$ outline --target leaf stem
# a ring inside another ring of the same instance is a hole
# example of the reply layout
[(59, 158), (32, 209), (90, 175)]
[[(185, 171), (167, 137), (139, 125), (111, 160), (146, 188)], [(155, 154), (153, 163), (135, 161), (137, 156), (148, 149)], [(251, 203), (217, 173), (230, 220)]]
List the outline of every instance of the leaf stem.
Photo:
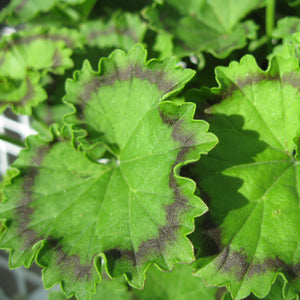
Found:
[(273, 30), (274, 28), (275, 19), (274, 18), (275, 12), (276, 0), (266, 0), (266, 25), (265, 23), (266, 29), (266, 34), (269, 39), (271, 39)]
[(21, 141), (12, 137), (2, 134), (0, 134), (0, 140), (3, 140), (8, 142), (17, 146), (23, 147), (24, 149), (25, 145), (24, 142)]

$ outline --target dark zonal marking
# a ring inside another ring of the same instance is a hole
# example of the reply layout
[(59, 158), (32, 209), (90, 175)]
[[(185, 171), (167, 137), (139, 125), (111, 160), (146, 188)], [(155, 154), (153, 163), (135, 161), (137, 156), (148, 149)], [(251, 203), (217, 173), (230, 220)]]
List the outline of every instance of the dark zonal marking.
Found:
[(94, 30), (90, 31), (87, 38), (89, 43), (93, 42), (96, 39), (105, 35), (113, 34), (113, 33), (121, 35), (126, 35), (132, 39), (135, 43), (139, 42), (139, 38), (136, 36), (135, 32), (129, 29), (120, 29), (112, 27), (105, 30), (97, 30), (99, 31)]
[(81, 112), (78, 117), (79, 120), (84, 120), (84, 113), (85, 107), (90, 99), (92, 94), (97, 92), (101, 87), (106, 86), (112, 86), (115, 82), (120, 81), (127, 81), (131, 79), (136, 78), (143, 80), (147, 80), (153, 84), (157, 84), (159, 90), (165, 93), (171, 92), (176, 85), (176, 83), (170, 80), (167, 80), (164, 71), (156, 71), (147, 69), (143, 69), (139, 64), (134, 66), (130, 66), (122, 70), (116, 69), (115, 72), (110, 75), (106, 76), (93, 77), (86, 83), (82, 93), (79, 95), (77, 107), (81, 107)]
[(268, 81), (280, 81), (285, 85), (290, 85), (295, 88), (299, 93), (300, 91), (300, 74), (297, 72), (293, 72), (289, 73), (284, 73), (281, 78), (279, 74), (276, 74), (272, 76), (268, 74), (259, 73), (248, 76), (250, 77), (237, 79), (236, 84), (229, 85), (226, 90), (220, 91), (221, 97), (224, 99), (230, 98), (236, 90), (240, 90), (244, 88), (245, 86), (258, 83), (265, 80)]
[(298, 21), (294, 23), (292, 27), (291, 27), (289, 31), (290, 35), (291, 35), (299, 31), (298, 28), (298, 27), (300, 24), (300, 22)]
[(283, 74), (282, 79), (282, 81), (284, 84), (288, 84), (295, 88), (299, 93), (300, 91), (300, 74), (295, 72), (291, 72), (293, 73)]
[[(33, 200), (33, 196), (32, 189), (35, 183), (35, 179), (38, 175), (39, 172), (37, 167), (32, 166), (28, 168), (28, 172), (24, 175), (23, 192), (23, 196), (21, 201), (17, 209), (18, 221), (18, 227), (20, 234), (24, 235), (26, 240), (25, 247), (30, 247), (43, 238), (42, 236), (38, 237), (34, 230), (28, 228), (30, 221), (30, 216), (34, 213), (34, 209), (29, 206)], [(35, 156), (32, 160), (32, 164), (39, 166), (42, 162), (45, 156), (49, 150), (49, 146), (43, 146), (38, 148), (37, 152)]]
[(239, 280), (242, 280), (244, 276), (247, 272), (249, 268), (249, 264), (246, 261), (246, 257), (241, 253), (237, 251), (231, 251), (228, 245), (222, 251), (218, 257), (217, 266), (218, 270), (220, 270), (225, 273), (228, 273), (234, 271)]
[(52, 68), (56, 68), (62, 65), (62, 58), (60, 53), (56, 47), (52, 60), (53, 60), (52, 67)]
[(159, 237), (157, 238), (151, 239), (141, 244), (137, 253), (136, 252), (136, 257), (138, 261), (142, 261), (149, 252), (154, 249), (158, 252), (161, 252), (165, 247), (166, 242), (172, 239), (176, 239), (175, 234), (179, 228), (179, 214), (187, 209), (187, 204), (189, 200), (186, 196), (182, 194), (180, 187), (177, 182), (174, 171), (176, 166), (180, 163), (183, 162), (186, 155), (190, 150), (190, 145), (194, 145), (194, 137), (189, 137), (182, 135), (181, 131), (183, 121), (176, 118), (172, 118), (164, 114), (160, 110), (160, 115), (163, 122), (168, 125), (173, 127), (172, 134), (173, 139), (180, 142), (182, 146), (182, 150), (180, 150), (172, 167), (169, 176), (169, 187), (173, 190), (174, 194), (175, 201), (165, 207), (167, 223), (166, 225), (159, 228)]
[[(166, 79), (164, 75), (165, 75), (164, 71), (156, 71), (148, 69), (144, 69), (138, 65), (133, 65), (135, 66), (130, 65), (125, 69), (119, 69), (115, 70), (115, 72), (108, 76), (102, 76), (93, 78), (89, 85), (86, 89), (87, 92), (89, 91), (94, 92), (99, 88), (103, 86), (109, 86), (113, 85), (117, 81), (127, 81), (131, 79), (136, 78), (143, 80), (147, 80), (153, 84), (157, 84), (158, 88), (165, 93), (169, 92), (173, 89), (176, 84), (172, 81)], [(90, 92), (85, 94), (88, 102), (90, 96)]]
[(105, 30), (101, 30), (95, 31), (97, 30), (91, 30), (87, 36), (87, 39), (89, 43), (93, 42), (95, 39), (104, 35), (108, 35), (116, 32), (114, 28), (112, 27), (110, 28), (109, 28)]
[(55, 251), (58, 257), (56, 261), (56, 265), (58, 265), (62, 268), (66, 268), (66, 269), (70, 268), (73, 269), (75, 278), (79, 281), (83, 279), (91, 280), (92, 278), (93, 261), (95, 256), (91, 259), (91, 263), (87, 265), (83, 265), (80, 263), (80, 259), (78, 255), (74, 255), (68, 256), (68, 255), (64, 253), (62, 246), (60, 244), (60, 240), (48, 236), (47, 240), (48, 244), (50, 247), (50, 249)]
[(113, 248), (115, 249), (110, 249), (104, 252), (105, 255), (108, 260), (112, 261), (120, 259), (127, 259), (132, 262), (132, 266), (136, 266), (137, 263), (135, 255), (133, 251), (118, 249), (120, 248)]
[(27, 104), (31, 99), (32, 101), (32, 99), (34, 95), (34, 88), (31, 82), (27, 76), (26, 80), (27, 86), (27, 92), (25, 96), (23, 97), (19, 103), (16, 103), (17, 106), (23, 106)]
[(46, 239), (48, 242), (49, 246), (53, 246), (50, 248), (56, 251), (58, 257), (57, 264), (61, 265), (66, 268), (71, 267), (73, 268), (76, 279), (79, 280), (86, 278), (90, 280), (92, 272), (94, 256), (91, 260), (91, 263), (87, 265), (81, 265), (79, 256), (75, 255), (68, 256), (64, 253), (62, 248), (59, 244), (59, 240), (52, 237), (51, 236), (47, 237), (42, 235), (38, 236), (36, 232), (32, 229), (28, 228), (30, 221), (30, 216), (34, 213), (35, 209), (29, 206), (34, 201), (33, 196), (32, 190), (34, 186), (36, 177), (39, 175), (39, 170), (38, 168), (41, 164), (44, 158), (50, 150), (55, 143), (54, 141), (48, 145), (42, 146), (37, 149), (34, 157), (31, 162), (33, 166), (29, 167), (27, 173), (23, 176), (24, 180), (23, 187), (23, 196), (21, 201), (16, 211), (18, 216), (18, 230), (21, 235), (25, 237), (25, 247), (30, 248), (39, 241)]
[(141, 243), (137, 252), (126, 250), (121, 250), (117, 248), (106, 251), (105, 254), (110, 258), (116, 260), (125, 258), (131, 260), (132, 266), (141, 265), (144, 261), (146, 256), (152, 252), (162, 253), (165, 248), (166, 243), (171, 240), (175, 240), (176, 238), (175, 234), (180, 227), (178, 218), (180, 214), (187, 209), (187, 205), (189, 200), (186, 196), (182, 194), (180, 187), (177, 182), (174, 171), (176, 166), (180, 163), (183, 162), (186, 155), (190, 150), (195, 141), (193, 136), (186, 136), (182, 134), (182, 125), (183, 121), (176, 118), (171, 118), (164, 114), (160, 110), (160, 115), (163, 122), (168, 125), (173, 127), (172, 134), (173, 139), (180, 142), (182, 146), (182, 150), (178, 153), (175, 161), (171, 168), (169, 176), (169, 187), (173, 190), (175, 201), (170, 204), (165, 206), (167, 224), (159, 228), (159, 234), (158, 238), (153, 238)]
[(247, 78), (243, 78), (237, 79), (236, 85), (235, 83), (230, 84), (223, 89), (223, 87), (220, 88), (219, 94), (214, 94), (212, 99), (207, 99), (208, 103), (205, 109), (205, 114), (199, 115), (199, 118), (207, 120), (212, 112), (211, 111), (211, 107), (215, 104), (219, 103), (222, 101), (232, 97), (234, 92), (243, 88), (248, 85), (255, 84), (265, 80), (268, 81), (281, 81), (283, 85), (290, 85), (296, 89), (300, 93), (300, 74), (295, 72), (283, 74), (280, 79), (279, 74), (272, 76), (267, 74), (257, 73), (258, 74), (253, 74)]
[(15, 13), (16, 11), (17, 13), (21, 11), (22, 9), (23, 11), (23, 9), (26, 5), (28, 1), (29, 0), (22, 0), (15, 9)]
[(258, 274), (266, 273), (268, 271), (272, 271), (274, 272), (281, 271), (288, 275), (291, 279), (300, 278), (300, 263), (295, 265), (291, 265), (287, 264), (277, 256), (274, 258), (269, 258), (265, 259), (262, 263), (250, 264), (249, 261), (252, 261), (246, 255), (240, 252), (234, 250), (232, 251), (229, 246), (225, 246), (219, 255), (216, 261), (216, 265), (219, 271), (226, 273), (234, 272), (239, 280), (241, 280), (245, 277), (246, 273), (249, 279)]
[(18, 102), (9, 101), (1, 100), (0, 102), (0, 106), (12, 105), (16, 107), (21, 107), (26, 105), (34, 96), (34, 87), (31, 82), (29, 78), (27, 77), (26, 79), (27, 89), (26, 93), (22, 99)]
[(287, 264), (277, 256), (275, 257), (277, 258), (269, 258), (265, 259), (263, 263), (259, 264), (254, 264), (250, 266), (248, 276), (251, 277), (255, 275), (255, 274), (264, 273), (268, 271), (268, 270), (277, 271), (281, 271), (288, 275), (291, 279), (300, 278), (300, 263), (299, 263), (295, 265), (291, 265)]
[[(63, 41), (66, 45), (66, 46), (70, 48), (74, 48), (74, 42), (67, 36), (57, 34), (43, 33), (45, 34), (40, 34), (24, 37), (17, 37), (13, 40), (12, 41), (7, 43), (2, 49), (3, 53), (4, 52), (10, 51), (14, 46), (25, 44), (29, 44), (34, 41), (41, 39), (47, 40), (48, 39), (55, 42), (59, 41)], [(6, 58), (2, 58), (0, 61), (0, 66), (4, 63), (5, 59)]]
[(236, 83), (234, 83), (228, 86), (226, 90), (222, 91), (221, 89), (221, 94), (223, 99), (226, 99), (231, 97), (236, 90), (240, 90), (244, 88), (245, 86), (259, 83), (260, 82), (266, 80), (271, 81), (275, 81), (280, 80), (279, 75), (279, 74), (274, 75), (276, 76), (271, 76), (267, 74), (261, 73), (256, 73), (258, 74), (253, 74), (246, 78), (241, 78), (237, 79)]

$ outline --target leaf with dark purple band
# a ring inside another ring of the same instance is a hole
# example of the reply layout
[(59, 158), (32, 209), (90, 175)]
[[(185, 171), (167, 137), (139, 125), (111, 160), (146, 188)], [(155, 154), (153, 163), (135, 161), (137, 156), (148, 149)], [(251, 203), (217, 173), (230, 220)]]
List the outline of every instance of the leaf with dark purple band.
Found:
[(9, 78), (5, 76), (2, 79), (0, 75), (0, 113), (2, 113), (8, 106), (12, 106), (13, 110), (17, 113), (23, 114), (30, 115), (33, 106), (36, 106), (47, 98), (47, 95), (44, 89), (39, 85), (40, 75), (34, 72), (28, 72), (28, 73), (25, 79), (15, 79)]
[(13, 78), (25, 78), (28, 69), (43, 72), (50, 72), (58, 74), (63, 74), (65, 70), (72, 67), (73, 63), (70, 57), (72, 53), (72, 49), (78, 46), (80, 38), (78, 33), (74, 30), (63, 28), (60, 30), (54, 28), (50, 29), (34, 28), (35, 29), (21, 31), (9, 36), (6, 36), (1, 39), (0, 46), (0, 74)]
[(193, 171), (198, 182), (200, 190), (210, 209), (209, 214), (199, 224), (197, 232), (191, 237), (198, 249), (198, 260), (195, 264), (196, 274), (204, 278), (208, 284), (229, 286), (234, 299), (243, 299), (252, 292), (259, 297), (265, 297), (279, 273), (287, 280), (284, 292), (288, 300), (294, 297), (300, 292), (300, 170), (298, 150), (300, 122), (300, 73), (298, 60), (293, 56), (286, 59), (281, 56), (274, 56), (267, 71), (260, 70), (252, 56), (246, 55), (239, 63), (233, 62), (227, 67), (219, 67), (216, 72), (219, 88), (212, 88), (210, 96), (222, 101), (206, 110), (211, 129), (220, 139), (219, 145), (197, 164)]
[(80, 135), (75, 135), (75, 139), (85, 146), (87, 142), (101, 143), (108, 152), (98, 161), (90, 161), (84, 152), (74, 149), (73, 144), (58, 136), (47, 142), (37, 136), (28, 139), (28, 149), (24, 150), (13, 166), (21, 171), (4, 189), (5, 201), (0, 205), (1, 216), (7, 228), (1, 240), (1, 247), (11, 249), (10, 266), (30, 265), (34, 257), (44, 266), (43, 277), (45, 285), (49, 287), (60, 281), (67, 296), (75, 293), (78, 299), (90, 299), (95, 285), (100, 279), (99, 274), (102, 261), (109, 276), (116, 277), (124, 274), (132, 287), (143, 287), (146, 269), (154, 262), (164, 270), (171, 270), (175, 262), (190, 262), (194, 260), (193, 248), (186, 235), (194, 230), (194, 217), (203, 214), (207, 209), (204, 203), (194, 195), (195, 182), (179, 175), (181, 166), (199, 159), (201, 153), (207, 153), (218, 141), (213, 134), (207, 133), (208, 125), (205, 121), (193, 120), (195, 105), (191, 103), (177, 104), (163, 100), (179, 91), (193, 75), (193, 71), (175, 67), (175, 60), (151, 60), (146, 62), (146, 51), (139, 45), (127, 53), (117, 49), (108, 59), (101, 59), (98, 72), (93, 71), (87, 61), (81, 71), (76, 72), (75, 79), (68, 82), (65, 100), (77, 109), (66, 119)]
[(141, 17), (137, 14), (126, 13), (122, 14), (118, 13), (106, 22), (100, 19), (96, 20), (90, 21), (81, 25), (81, 31), (82, 35), (86, 37), (88, 45), (93, 47), (104, 48), (118, 48), (128, 50), (134, 46), (134, 44), (142, 41), (146, 30), (146, 25), (142, 22)]

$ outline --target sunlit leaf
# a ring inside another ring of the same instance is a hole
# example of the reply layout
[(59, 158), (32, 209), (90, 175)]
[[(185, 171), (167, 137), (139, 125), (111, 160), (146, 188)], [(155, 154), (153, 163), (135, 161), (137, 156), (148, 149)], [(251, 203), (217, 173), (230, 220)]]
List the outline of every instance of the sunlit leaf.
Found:
[(163, 61), (155, 60), (146, 61), (146, 52), (139, 44), (126, 54), (122, 50), (115, 51), (109, 58), (100, 60), (98, 72), (93, 71), (87, 61), (82, 70), (75, 73), (75, 79), (68, 82), (65, 101), (76, 108), (66, 121), (79, 133), (84, 133), (81, 137), (75, 134), (75, 139), (83, 145), (87, 142), (100, 143), (109, 151), (97, 161), (90, 161), (84, 152), (75, 149), (73, 141), (65, 140), (57, 129), (52, 140), (47, 141), (38, 136), (28, 138), (28, 148), (22, 152), (13, 166), (20, 171), (5, 188), (3, 193), (6, 200), (1, 204), (1, 218), (6, 220), (7, 229), (1, 240), (1, 247), (10, 249), (10, 267), (29, 266), (34, 258), (44, 267), (43, 278), (46, 287), (50, 287), (60, 281), (67, 296), (75, 293), (78, 299), (90, 299), (96, 283), (100, 280), (99, 275), (102, 257), (109, 275), (116, 278), (124, 273), (130, 285), (141, 288), (144, 283), (145, 273), (150, 264), (155, 263), (164, 270), (171, 270), (175, 262), (191, 262), (194, 258), (192, 245), (186, 236), (194, 230), (194, 217), (206, 212), (206, 205), (194, 194), (195, 184), (192, 180), (179, 176), (181, 165), (198, 160), (201, 153), (206, 153), (218, 142), (215, 136), (207, 132), (209, 126), (205, 121), (193, 120), (195, 105), (191, 103), (177, 103), (164, 100), (171, 95), (176, 94), (193, 75), (193, 71), (175, 66), (175, 60), (169, 59)]
[(256, 64), (255, 59), (251, 56), (245, 56), (240, 63), (233, 62), (227, 67), (219, 67), (216, 72), (219, 88), (211, 89), (211, 97), (215, 96), (221, 102), (206, 110), (211, 129), (220, 139), (219, 145), (198, 163), (193, 171), (199, 184), (200, 191), (210, 208), (209, 214), (200, 222), (198, 230), (192, 238), (198, 249), (198, 260), (195, 264), (196, 274), (204, 278), (208, 284), (223, 285), (229, 286), (235, 300), (247, 297), (252, 292), (259, 297), (265, 297), (279, 272), (288, 282), (285, 288), (285, 294), (292, 297), (300, 291), (300, 178), (299, 159), (295, 154), (296, 142), (299, 138), (300, 106), (299, 90), (300, 76), (299, 64), (295, 56), (285, 59), (280, 56), (273, 58), (267, 71), (262, 71)]

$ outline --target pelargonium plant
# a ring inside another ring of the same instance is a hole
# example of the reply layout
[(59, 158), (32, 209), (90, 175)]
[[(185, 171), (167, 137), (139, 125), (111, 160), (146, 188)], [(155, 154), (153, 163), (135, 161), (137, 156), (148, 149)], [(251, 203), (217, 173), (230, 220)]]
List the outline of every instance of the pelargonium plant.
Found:
[[(73, 297), (80, 300), (99, 299), (224, 299), (300, 299), (300, 69), (300, 1), (276, 0), (144, 0), (140, 1), (54, 0), (49, 1), (13, 0), (6, 3), (0, 12), (0, 23), (14, 33), (0, 36), (0, 113), (9, 108), (16, 114), (31, 116), (31, 125), (38, 133), (29, 137), (22, 143), (23, 149), (4, 177), (0, 187), (1, 248), (9, 251), (9, 268), (31, 267), (33, 261), (41, 266), (45, 289), (60, 283), (62, 292), (50, 292), (51, 300)], [(11, 137), (1, 134), (1, 139), (20, 144)]]

